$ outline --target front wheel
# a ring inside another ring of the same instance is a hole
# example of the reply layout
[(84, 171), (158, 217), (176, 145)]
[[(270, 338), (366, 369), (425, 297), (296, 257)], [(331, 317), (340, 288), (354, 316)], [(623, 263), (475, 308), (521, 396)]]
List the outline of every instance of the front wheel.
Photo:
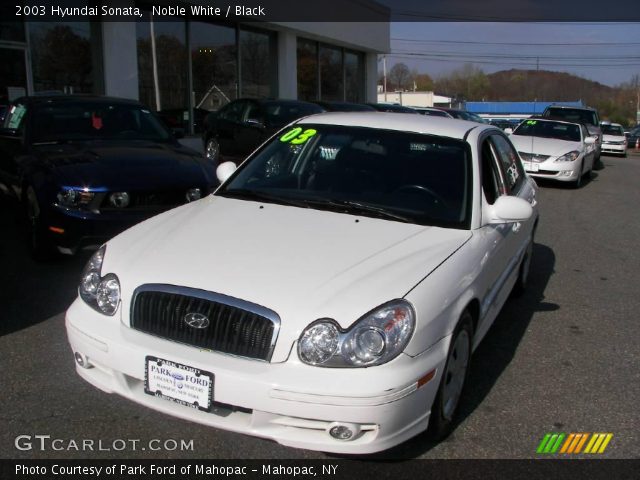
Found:
[(465, 309), (453, 334), (438, 392), (431, 410), (429, 426), (429, 433), (436, 441), (446, 438), (453, 429), (453, 424), (469, 371), (472, 349), (473, 323), (471, 314)]
[(219, 165), (219, 161), (220, 151), (219, 144), (215, 138), (211, 138), (206, 141), (205, 154), (206, 158), (211, 161), (215, 168)]
[(576, 179), (575, 181), (574, 179), (573, 184), (572, 183), (573, 188), (578, 189), (582, 186), (582, 181), (584, 174), (582, 171), (583, 165), (582, 163), (579, 168), (578, 175)]

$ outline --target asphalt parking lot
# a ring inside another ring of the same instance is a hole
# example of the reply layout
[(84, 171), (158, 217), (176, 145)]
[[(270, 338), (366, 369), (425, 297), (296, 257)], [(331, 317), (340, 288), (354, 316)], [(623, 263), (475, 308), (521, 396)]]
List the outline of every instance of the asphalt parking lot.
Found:
[[(639, 318), (640, 240), (640, 154), (634, 153), (625, 158), (603, 157), (603, 167), (579, 190), (543, 183), (539, 194), (541, 218), (535, 245), (530, 288), (524, 296), (509, 301), (473, 358), (471, 375), (456, 432), (445, 441), (435, 445), (421, 436), (375, 458), (533, 458), (542, 437), (549, 432), (608, 432), (614, 435), (602, 458), (640, 458), (640, 419), (637, 406), (640, 395), (640, 323)], [(87, 255), (38, 264), (29, 258), (16, 222), (13, 205), (0, 198), (0, 218), (4, 227), (0, 239), (0, 357), (3, 361), (0, 420), (0, 458), (224, 458), (237, 459), (328, 458), (322, 453), (292, 449), (264, 440), (207, 428), (151, 411), (119, 397), (103, 394), (75, 375), (73, 358), (65, 337), (64, 312), (76, 295), (76, 284)], [(81, 442), (86, 439), (102, 442), (103, 451), (16, 449), (15, 440), (18, 435), (50, 435), (52, 439)], [(193, 450), (149, 450), (149, 440), (192, 440)], [(138, 440), (137, 448), (111, 448), (117, 439)]]

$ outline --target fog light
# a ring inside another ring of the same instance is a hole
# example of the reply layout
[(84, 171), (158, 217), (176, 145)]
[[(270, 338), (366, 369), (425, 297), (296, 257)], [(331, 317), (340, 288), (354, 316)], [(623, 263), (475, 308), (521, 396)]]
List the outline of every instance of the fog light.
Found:
[(85, 356), (79, 352), (75, 352), (74, 356), (76, 361), (79, 366), (85, 369), (89, 369), (93, 367)]
[(109, 200), (110, 204), (114, 207), (119, 208), (123, 208), (127, 207), (130, 203), (130, 195), (126, 192), (115, 192), (110, 195)]
[(338, 423), (334, 423), (329, 426), (329, 433), (333, 439), (344, 441), (354, 440), (360, 432), (360, 426), (353, 424)]
[(572, 176), (573, 175), (573, 171), (563, 171), (562, 174), (563, 176), (568, 177)]

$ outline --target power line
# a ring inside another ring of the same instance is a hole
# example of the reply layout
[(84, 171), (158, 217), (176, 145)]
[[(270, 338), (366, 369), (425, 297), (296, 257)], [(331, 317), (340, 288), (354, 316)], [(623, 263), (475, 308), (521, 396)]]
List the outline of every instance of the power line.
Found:
[(490, 42), (472, 41), (450, 40), (427, 40), (391, 37), (392, 42), (393, 41), (432, 44), (457, 44), (480, 45), (518, 46), (575, 46), (579, 47), (584, 46), (635, 46), (640, 45), (640, 42), (606, 42), (554, 43), (516, 42)]

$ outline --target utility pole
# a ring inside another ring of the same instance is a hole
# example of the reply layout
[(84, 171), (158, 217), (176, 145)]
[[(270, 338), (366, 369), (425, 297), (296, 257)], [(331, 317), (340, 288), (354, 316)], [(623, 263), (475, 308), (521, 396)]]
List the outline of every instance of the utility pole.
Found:
[(384, 101), (387, 102), (387, 85), (386, 66), (386, 55), (383, 55), (383, 83), (384, 97)]

